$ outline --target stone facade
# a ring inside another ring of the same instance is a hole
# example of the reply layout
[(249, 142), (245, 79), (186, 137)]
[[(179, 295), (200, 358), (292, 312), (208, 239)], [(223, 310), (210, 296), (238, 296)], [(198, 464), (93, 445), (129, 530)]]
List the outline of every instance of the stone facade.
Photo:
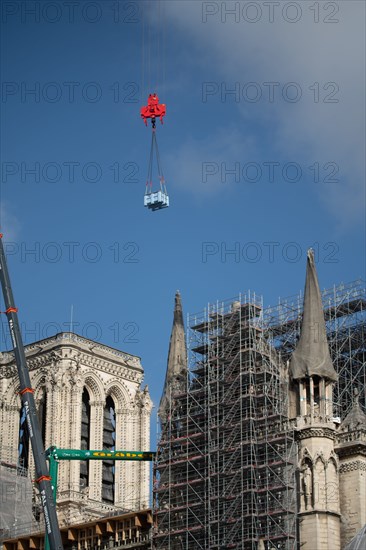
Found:
[(290, 373), (292, 385), (290, 404), (290, 417), (296, 415), (295, 427), (298, 444), (298, 485), (299, 505), (298, 512), (300, 545), (305, 550), (342, 550), (363, 526), (366, 521), (366, 418), (360, 407), (357, 389), (354, 398), (354, 403), (350, 412), (340, 426), (339, 419), (333, 418), (333, 406), (332, 389), (337, 376), (331, 360), (320, 291), (315, 267), (313, 251), (309, 249), (305, 287), (303, 315), (299, 341), (290, 361)]
[[(150, 420), (152, 404), (147, 387), (141, 391), (143, 371), (139, 358), (71, 333), (62, 333), (24, 347), (36, 402), (43, 428), (46, 449), (51, 446), (72, 449), (81, 449), (84, 437), (84, 448), (103, 449), (108, 435), (109, 448), (132, 450), (150, 450)], [(79, 461), (60, 461), (59, 468), (57, 502), (61, 525), (85, 521), (119, 510), (140, 510), (149, 507), (149, 463), (116, 461), (108, 470), (103, 461), (90, 461), (83, 466)], [(5, 428), (0, 431), (0, 449), (2, 459), (14, 464), (18, 462), (21, 403), (18, 394), (18, 380), (13, 354), (3, 354), (1, 358), (2, 365), (0, 422)], [(102, 490), (103, 484), (109, 483), (109, 499), (103, 498)], [(32, 477), (35, 471), (30, 449), (28, 467)], [(106, 422), (110, 424), (106, 433)], [(83, 478), (81, 471), (86, 472)]]
[[(250, 314), (242, 313), (243, 322), (233, 321), (233, 312), (255, 305), (238, 301), (231, 304), (229, 313), (220, 305), (192, 317), (190, 333), (191, 351), (198, 355), (189, 374), (185, 350), (185, 337), (180, 294), (176, 296), (165, 383), (159, 411), (162, 426), (155, 467), (154, 502), (155, 526), (153, 538), (156, 549), (180, 549), (233, 548), (265, 550), (276, 548), (283, 550), (358, 550), (365, 548), (366, 518), (366, 417), (361, 408), (362, 396), (355, 390), (357, 379), (353, 379), (354, 389), (353, 406), (349, 396), (342, 402), (352, 408), (343, 420), (336, 416), (333, 395), (337, 377), (329, 353), (324, 320), (313, 261), (310, 294), (303, 319), (302, 329), (306, 336), (297, 356), (298, 365), (294, 372), (291, 362), (268, 363), (257, 353), (252, 364), (245, 356), (245, 337), (254, 349), (256, 322), (252, 332), (246, 331), (245, 319), (254, 319)], [(222, 356), (229, 368), (230, 393), (240, 388), (235, 406), (225, 389), (226, 375)], [(273, 419), (282, 411), (280, 403), (284, 403), (284, 434)], [(281, 374), (281, 386), (270, 385), (277, 365)], [(276, 351), (258, 339), (269, 358), (275, 359)], [(276, 457), (272, 454), (275, 447), (270, 425), (280, 443)], [(264, 412), (265, 426), (254, 417)], [(235, 376), (239, 357), (241, 378)], [(271, 531), (260, 530), (267, 520)], [(265, 384), (270, 399), (263, 399)], [(213, 450), (212, 454), (207, 453), (207, 440)], [(229, 446), (232, 458), (224, 455)], [(244, 365), (249, 365), (249, 377)], [(247, 427), (250, 413), (250, 433)], [(281, 482), (286, 489), (281, 493)]]
[(296, 426), (298, 445), (299, 467), (298, 488), (300, 502), (298, 515), (299, 519), (301, 545), (304, 550), (327, 550), (331, 548), (335, 550), (341, 550), (340, 527), (339, 470), (339, 462), (337, 454), (335, 453), (336, 427), (330, 416), (311, 415), (298, 417)]
[(354, 404), (350, 413), (340, 425), (330, 416), (322, 418), (310, 415), (296, 418), (299, 459), (298, 465), (299, 475), (298, 480), (300, 540), (303, 549), (329, 550), (343, 550), (366, 523), (366, 416), (361, 410), (356, 395)]
[[(361, 410), (357, 394), (355, 394), (353, 408), (340, 425), (332, 416), (331, 383), (320, 383), (320, 392), (318, 396), (320, 403), (320, 411), (314, 407), (314, 384), (299, 384), (299, 406), (303, 408), (303, 414), (296, 418), (296, 428), (298, 444), (298, 479), (300, 543), (305, 550), (343, 550), (366, 523), (366, 416)], [(312, 393), (308, 394), (309, 389)]]
[(360, 408), (358, 398), (357, 392), (355, 392), (353, 406), (349, 414), (342, 423), (337, 438), (337, 442), (336, 451), (338, 455), (340, 464), (339, 473), (339, 484), (340, 506), (342, 514), (341, 521), (341, 530), (342, 548), (347, 544), (366, 523), (366, 416)]

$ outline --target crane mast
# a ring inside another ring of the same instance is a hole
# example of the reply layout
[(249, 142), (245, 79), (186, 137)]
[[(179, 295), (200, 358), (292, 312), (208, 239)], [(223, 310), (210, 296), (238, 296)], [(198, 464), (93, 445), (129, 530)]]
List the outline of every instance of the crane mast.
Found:
[(18, 320), (17, 309), (15, 306), (2, 239), (3, 234), (0, 234), (0, 280), (6, 309), (4, 313), (6, 314), (8, 320), (20, 384), (20, 394), (21, 400), (26, 416), (26, 421), (34, 459), (36, 475), (36, 481), (39, 487), (41, 502), (43, 508), (45, 524), (45, 531), (48, 538), (51, 550), (63, 550), (62, 541), (56, 511), (56, 505), (53, 498), (52, 486), (47, 465), (45, 452), (35, 404), (35, 402), (25, 355), (23, 343)]

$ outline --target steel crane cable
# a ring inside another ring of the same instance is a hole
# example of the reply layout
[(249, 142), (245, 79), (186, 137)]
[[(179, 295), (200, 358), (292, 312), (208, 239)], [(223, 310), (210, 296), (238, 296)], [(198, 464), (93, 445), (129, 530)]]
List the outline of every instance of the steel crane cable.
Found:
[(165, 4), (159, 0), (153, 2), (147, 2), (141, 5), (141, 94), (144, 98), (153, 85), (154, 90), (159, 89), (165, 94), (165, 81), (166, 77), (165, 56), (166, 43)]
[(142, 26), (141, 33), (142, 31), (141, 38), (142, 43), (141, 46), (141, 56), (142, 54), (141, 61), (141, 89), (142, 97), (146, 96), (145, 91), (145, 22), (144, 11), (141, 5), (141, 28)]
[(154, 138), (155, 132), (153, 131), (151, 144), (150, 151), (150, 155), (149, 160), (147, 177), (145, 194), (148, 194), (152, 192), (152, 177), (153, 163), (154, 143)]
[(155, 129), (153, 129), (152, 134), (152, 138), (151, 143), (147, 177), (145, 194), (151, 193), (152, 189), (153, 166), (154, 160), (154, 149), (155, 153), (157, 164), (158, 175), (160, 183), (160, 190), (167, 194), (163, 171), (161, 163), (159, 150), (157, 142)]
[(162, 168), (158, 146), (157, 142), (156, 137), (155, 131), (153, 131), (153, 139), (155, 144), (157, 163), (158, 173), (160, 184), (160, 188), (165, 194), (166, 192), (166, 187)]

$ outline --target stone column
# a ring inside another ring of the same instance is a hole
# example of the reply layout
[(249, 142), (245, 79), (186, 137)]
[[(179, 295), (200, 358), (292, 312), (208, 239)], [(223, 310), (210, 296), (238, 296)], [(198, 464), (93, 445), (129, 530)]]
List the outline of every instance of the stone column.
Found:
[[(344, 428), (343, 432), (338, 434), (338, 447), (336, 451), (339, 458), (339, 491), (340, 507), (342, 514), (341, 534), (342, 542), (342, 548), (345, 547), (356, 534), (366, 524), (366, 423), (363, 425), (350, 425)], [(357, 418), (360, 420), (360, 413)]]
[[(103, 425), (104, 401), (90, 401), (90, 448), (96, 450), (101, 450), (103, 445)], [(102, 461), (98, 460), (91, 460), (89, 464), (89, 498), (100, 501), (102, 497)]]
[[(139, 466), (137, 462), (129, 461), (124, 461), (118, 468), (118, 478), (116, 475), (116, 483), (118, 484), (119, 498), (122, 497), (122, 501), (115, 503), (126, 508), (134, 510), (137, 508), (139, 490), (137, 485), (138, 483), (138, 476), (137, 474)], [(138, 450), (140, 434), (139, 431), (139, 413), (134, 404), (130, 404), (130, 408), (122, 409), (119, 413), (119, 423), (117, 433), (119, 432), (121, 439), (122, 448), (126, 450)]]
[(333, 385), (330, 383), (326, 383), (325, 386), (325, 411), (326, 417), (332, 417), (333, 415), (333, 400), (332, 402)]
[(301, 379), (299, 382), (299, 390), (300, 410), (300, 416), (306, 416), (307, 413), (306, 408), (307, 405), (306, 400), (306, 387), (303, 381)]
[(310, 415), (312, 419), (314, 416), (314, 382), (312, 377), (310, 377)]
[[(140, 488), (139, 507), (142, 509), (149, 507), (149, 492), (150, 470), (151, 467), (149, 462), (142, 462), (140, 466)], [(145, 406), (141, 411), (141, 424), (140, 428), (141, 438), (140, 450), (146, 451), (150, 451), (150, 426), (151, 410), (151, 406)]]
[(62, 429), (65, 417), (67, 414), (67, 410), (65, 410), (65, 405), (62, 401), (62, 387), (61, 380), (59, 380), (55, 383), (46, 383), (47, 403), (47, 414), (46, 441), (46, 446), (53, 445), (57, 447), (62, 447), (65, 441), (62, 435)]
[(319, 393), (320, 397), (319, 408), (320, 415), (323, 420), (325, 419), (327, 413), (326, 412), (327, 408), (326, 403), (327, 403), (326, 398), (326, 386), (324, 378), (323, 377), (320, 381), (319, 388)]

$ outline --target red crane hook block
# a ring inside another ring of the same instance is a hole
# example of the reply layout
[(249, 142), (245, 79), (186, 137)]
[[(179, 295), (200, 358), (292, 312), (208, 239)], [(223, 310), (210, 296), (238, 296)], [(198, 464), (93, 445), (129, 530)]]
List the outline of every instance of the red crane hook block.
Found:
[(140, 114), (146, 126), (147, 126), (147, 119), (151, 117), (153, 129), (155, 127), (155, 121), (158, 116), (163, 124), (163, 118), (166, 114), (166, 104), (159, 104), (159, 99), (156, 93), (153, 94), (149, 94), (148, 101), (148, 105), (140, 108)]

